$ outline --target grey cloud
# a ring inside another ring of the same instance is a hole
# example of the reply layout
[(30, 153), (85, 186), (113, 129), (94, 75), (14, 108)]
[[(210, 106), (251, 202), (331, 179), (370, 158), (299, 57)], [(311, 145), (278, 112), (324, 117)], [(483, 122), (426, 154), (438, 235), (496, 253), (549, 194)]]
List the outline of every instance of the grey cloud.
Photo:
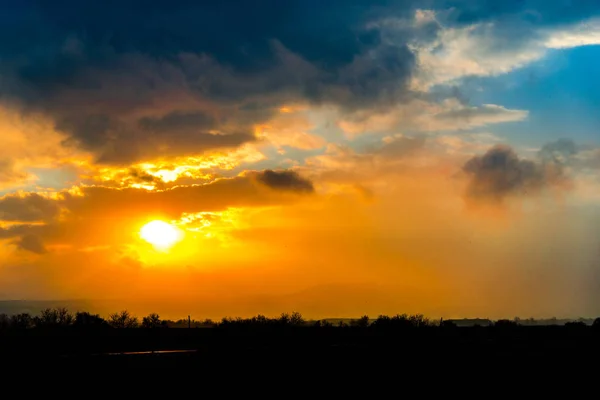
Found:
[(257, 180), (267, 186), (277, 190), (285, 190), (299, 192), (305, 192), (309, 193), (315, 191), (312, 182), (300, 176), (295, 171), (280, 171), (266, 170), (256, 174)]
[(547, 143), (542, 147), (538, 153), (538, 155), (543, 162), (551, 162), (565, 165), (571, 163), (574, 157), (579, 151), (577, 146), (573, 140), (565, 138), (562, 138), (555, 141)]
[(488, 200), (500, 202), (510, 195), (533, 194), (543, 189), (560, 183), (566, 179), (561, 166), (556, 164), (540, 163), (520, 158), (510, 146), (498, 145), (493, 147), (481, 156), (476, 156), (469, 160), (463, 167), (463, 171), (468, 175), (470, 179), (466, 194), (468, 198), (475, 200)]
[(144, 172), (137, 169), (130, 169), (130, 176), (142, 182), (154, 183), (155, 182), (160, 181), (160, 178), (158, 178), (152, 175), (145, 173)]
[(47, 226), (40, 225), (36, 225), (25, 223), (12, 225), (6, 228), (0, 228), (0, 239), (4, 239), (15, 238), (24, 236), (28, 234), (33, 234), (38, 235), (44, 232), (47, 228)]
[(564, 168), (569, 169), (575, 172), (587, 169), (600, 169), (600, 147), (589, 145), (583, 145), (575, 143), (572, 139), (565, 138), (561, 138), (557, 140), (546, 144), (538, 151), (538, 157), (542, 163), (549, 164), (554, 164)]
[(60, 211), (60, 207), (56, 201), (34, 193), (30, 193), (23, 196), (17, 195), (6, 195), (0, 199), (0, 221), (17, 221), (24, 222), (47, 221), (57, 217)]
[(104, 147), (97, 161), (107, 164), (125, 164), (135, 161), (160, 157), (185, 156), (192, 155), (215, 149), (232, 148), (255, 139), (253, 135), (249, 133), (216, 134), (200, 132), (190, 135), (175, 132), (167, 137), (138, 134), (121, 137), (112, 141)]
[(43, 254), (48, 252), (42, 240), (39, 236), (32, 234), (26, 234), (17, 240), (13, 242), (18, 248), (24, 250), (32, 252), (38, 254)]
[(116, 128), (115, 123), (108, 115), (98, 114), (88, 114), (86, 115), (78, 114), (66, 116), (58, 119), (56, 123), (56, 129), (60, 131), (70, 132), (83, 144), (85, 148), (93, 148), (97, 146), (102, 146), (110, 140), (110, 131)]
[(180, 112), (173, 112), (161, 117), (147, 117), (140, 119), (139, 124), (141, 128), (148, 131), (159, 132), (186, 131), (201, 130), (210, 129), (216, 127), (216, 119), (212, 116), (203, 112)]
[[(147, 8), (142, 19), (138, 14), (141, 10), (120, 7), (118, 12), (108, 12), (112, 7), (94, 3), (82, 7), (74, 2), (70, 10), (78, 9), (75, 26), (51, 9), (46, 9), (38, 24), (46, 26), (47, 37), (31, 32), (20, 36), (21, 45), (2, 57), (8, 60), (0, 71), (3, 77), (3, 101), (52, 116), (58, 129), (71, 137), (66, 143), (94, 152), (101, 163), (124, 163), (174, 155), (199, 153), (216, 148), (235, 147), (254, 139), (252, 125), (266, 121), (280, 105), (293, 101), (333, 104), (345, 109), (384, 107), (403, 100), (409, 95), (408, 84), (414, 65), (414, 57), (405, 39), (382, 43), (377, 29), (364, 27), (368, 21), (386, 15), (412, 15), (414, 8), (412, 2), (384, 12), (385, 7), (361, 6), (354, 10), (342, 3), (319, 5), (319, 12), (336, 18), (315, 19), (312, 8), (302, 1), (291, 7), (278, 1), (265, 8), (248, 7), (242, 21), (220, 6), (190, 4), (164, 9)], [(264, 20), (266, 14), (274, 14), (262, 24), (249, 23), (245, 19)], [(160, 37), (148, 42), (162, 25)], [(206, 19), (207, 14), (222, 24)], [(100, 24), (98, 15), (105, 15)], [(237, 23), (226, 23), (233, 18)], [(123, 15), (132, 15), (122, 21)]]

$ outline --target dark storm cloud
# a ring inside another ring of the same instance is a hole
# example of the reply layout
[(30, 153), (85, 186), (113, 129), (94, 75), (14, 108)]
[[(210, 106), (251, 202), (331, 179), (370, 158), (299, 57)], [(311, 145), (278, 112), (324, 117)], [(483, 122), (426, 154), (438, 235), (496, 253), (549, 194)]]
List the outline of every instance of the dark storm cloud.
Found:
[(140, 119), (139, 124), (142, 129), (155, 132), (185, 131), (201, 129), (210, 129), (216, 127), (216, 122), (214, 117), (203, 112), (193, 112), (189, 113), (179, 112), (174, 112), (158, 118), (154, 117), (147, 117)]
[[(3, 60), (0, 83), (4, 99), (29, 110), (42, 111), (54, 118), (57, 128), (72, 136), (68, 142), (96, 152), (101, 162), (125, 162), (156, 156), (151, 148), (195, 151), (236, 146), (253, 139), (251, 125), (265, 120), (283, 102), (301, 99), (338, 104), (344, 107), (368, 107), (396, 102), (406, 97), (406, 85), (414, 66), (414, 57), (404, 41), (383, 43), (377, 29), (366, 29), (367, 22), (389, 16), (410, 17), (422, 2), (382, 0), (349, 3), (339, 0), (324, 2), (314, 0), (270, 1), (175, 2), (137, 1), (121, 2), (64, 0), (55, 2), (37, 1), (13, 2), (0, 16), (0, 56)], [(168, 100), (177, 94), (191, 102), (183, 106)], [(214, 109), (221, 110), (226, 120), (212, 116)], [(218, 131), (219, 135), (205, 133), (208, 128)], [(140, 145), (146, 139), (150, 145)]]
[(475, 200), (482, 200), (501, 201), (506, 197), (511, 195), (532, 194), (542, 189), (559, 184), (565, 180), (562, 165), (554, 162), (537, 162), (520, 158), (510, 146), (498, 145), (493, 147), (481, 156), (476, 156), (471, 159), (463, 166), (463, 170), (470, 178), (467, 193), (468, 198)]
[(595, 0), (507, 0), (503, 1), (491, 0), (447, 0), (436, 3), (450, 10), (451, 17), (457, 22), (467, 24), (489, 20), (503, 21), (520, 19), (524, 21), (541, 25), (557, 25), (570, 23), (596, 15), (600, 12), (600, 3)]
[(375, 0), (351, 2), (334, 0), (183, 1), (131, 1), (23, 0), (6, 2), (0, 17), (0, 100), (27, 111), (43, 112), (54, 119), (57, 128), (71, 136), (65, 143), (94, 152), (102, 163), (126, 163), (184, 152), (188, 154), (237, 146), (254, 139), (252, 125), (265, 122), (283, 103), (298, 101), (334, 104), (345, 110), (384, 108), (414, 96), (407, 87), (415, 66), (415, 57), (407, 45), (416, 36), (434, 37), (440, 24), (412, 27), (394, 28), (391, 36), (383, 21), (398, 18), (406, 21), (414, 17), (416, 9), (435, 9), (446, 26), (492, 20), (501, 40), (493, 42), (500, 47), (517, 45), (523, 41), (517, 39), (534, 33), (533, 26), (565, 23), (593, 15), (597, 11), (596, 2), (586, 1), (568, 8), (572, 2), (518, 1)]
[(312, 182), (299, 176), (295, 171), (280, 171), (266, 170), (256, 175), (258, 181), (276, 190), (286, 190), (300, 192), (313, 192), (314, 188)]

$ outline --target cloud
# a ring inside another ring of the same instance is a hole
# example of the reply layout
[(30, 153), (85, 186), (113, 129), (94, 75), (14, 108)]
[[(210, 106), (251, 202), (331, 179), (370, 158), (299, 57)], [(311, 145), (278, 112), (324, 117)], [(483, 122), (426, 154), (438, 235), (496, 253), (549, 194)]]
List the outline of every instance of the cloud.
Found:
[(592, 18), (584, 22), (578, 23), (574, 25), (554, 31), (548, 31), (545, 46), (551, 49), (560, 49), (569, 48), (592, 45), (600, 45), (600, 19), (596, 18)]
[(299, 192), (313, 192), (314, 190), (313, 184), (309, 180), (302, 178), (295, 171), (278, 171), (266, 170), (257, 175), (257, 180), (262, 183), (276, 190), (289, 190)]
[(19, 171), (15, 164), (15, 160), (11, 158), (12, 159), (0, 159), (0, 188), (5, 186), (9, 187), (16, 184), (18, 185), (30, 179), (30, 175), (23, 171)]
[[(141, 16), (139, 7), (122, 6), (118, 9), (93, 1), (83, 6), (75, 1), (69, 1), (67, 15), (45, 6), (35, 22), (25, 10), (15, 9), (7, 21), (0, 21), (1, 26), (38, 26), (45, 34), (29, 31), (21, 36), (19, 49), (8, 46), (3, 49), (3, 102), (30, 112), (41, 113), (54, 122), (57, 130), (69, 137), (65, 144), (94, 153), (97, 162), (125, 164), (184, 154), (200, 154), (208, 150), (237, 147), (254, 139), (254, 126), (266, 123), (282, 104), (298, 100), (316, 104), (332, 104), (348, 109), (394, 104), (409, 97), (407, 86), (413, 69), (414, 57), (405, 42), (382, 43), (377, 32), (366, 28), (366, 22), (382, 15), (406, 15), (413, 12), (411, 2), (394, 9), (365, 5), (350, 9), (337, 2), (318, 6), (321, 17), (315, 19), (311, 2), (273, 3), (259, 7), (231, 3), (237, 11), (234, 15), (221, 5), (191, 4), (145, 7)], [(68, 14), (77, 20), (77, 25), (69, 21)]]
[(25, 222), (47, 221), (55, 218), (59, 215), (60, 209), (58, 202), (54, 200), (36, 193), (25, 193), (8, 195), (0, 198), (0, 221), (5, 221), (14, 222), (12, 221)]
[[(89, 246), (104, 245), (106, 240), (115, 241), (128, 240), (128, 234), (123, 232), (122, 227), (134, 229), (134, 225), (148, 216), (172, 220), (177, 220), (185, 214), (226, 210), (231, 207), (243, 207), (247, 208), (288, 204), (298, 200), (300, 196), (313, 193), (314, 189), (312, 182), (293, 171), (278, 171), (267, 170), (249, 172), (233, 178), (221, 179), (202, 185), (179, 186), (160, 191), (130, 188), (121, 189), (105, 187), (81, 187), (76, 190), (58, 192), (51, 197), (45, 197), (35, 193), (13, 194), (0, 198), (0, 220), (16, 224), (4, 229), (0, 228), (0, 238), (21, 237), (15, 242), (19, 248), (41, 253), (42, 247), (37, 244), (47, 241), (50, 245)], [(119, 221), (119, 224), (96, 224), (99, 215), (111, 221)]]
[[(219, 179), (207, 184), (200, 185), (180, 186), (161, 191), (150, 191), (132, 188), (118, 189), (99, 187), (87, 187), (81, 188), (81, 195), (72, 195), (63, 191), (63, 199), (58, 202), (75, 215), (117, 214), (124, 215), (131, 213), (135, 215), (143, 212), (149, 214), (156, 213), (166, 215), (172, 218), (179, 218), (183, 212), (192, 213), (204, 211), (223, 210), (229, 207), (235, 207), (244, 206), (248, 207), (275, 204), (289, 201), (288, 192), (306, 193), (312, 187), (311, 183), (292, 172), (281, 172), (265, 171), (232, 178)], [(275, 190), (267, 190), (267, 187)]]
[(188, 113), (178, 112), (174, 112), (158, 118), (159, 117), (145, 117), (139, 120), (139, 124), (142, 129), (149, 131), (159, 132), (182, 131), (186, 132), (195, 131), (199, 129), (208, 130), (216, 128), (217, 122), (213, 116), (202, 112), (192, 112)]
[(400, 158), (415, 152), (424, 148), (426, 141), (426, 137), (422, 135), (415, 137), (406, 137), (402, 136), (398, 137), (388, 137), (384, 138), (384, 145), (374, 153), (388, 159), (395, 159)]
[(492, 104), (484, 104), (479, 107), (467, 106), (458, 107), (438, 113), (433, 117), (441, 122), (445, 122), (454, 126), (458, 125), (467, 129), (497, 123), (522, 121), (527, 118), (529, 112), (522, 110), (511, 110), (501, 106)]
[(588, 168), (586, 169), (596, 170), (600, 169), (600, 148), (595, 147), (595, 148), (586, 149), (579, 152), (576, 157), (576, 161), (578, 165), (582, 168)]
[(31, 113), (23, 116), (15, 109), (0, 106), (0, 157), (0, 194), (5, 189), (12, 189), (21, 187), (35, 182), (37, 178), (31, 170), (35, 168), (47, 168), (59, 166), (67, 160), (74, 160), (86, 156), (64, 147), (62, 143), (66, 137), (54, 129), (51, 121), (38, 113)]
[(470, 178), (466, 194), (467, 198), (473, 200), (500, 202), (512, 195), (534, 194), (545, 188), (549, 188), (564, 182), (565, 178), (562, 167), (555, 163), (540, 163), (520, 158), (511, 147), (503, 145), (496, 145), (481, 156), (476, 156), (471, 159), (463, 166), (463, 170)]
[(27, 251), (38, 254), (44, 254), (48, 252), (45, 246), (40, 237), (32, 234), (28, 234), (23, 236), (19, 239), (13, 242), (19, 249)]
[(528, 110), (508, 109), (500, 105), (488, 104), (477, 106), (471, 106), (463, 104), (454, 98), (450, 98), (438, 103), (421, 100), (416, 100), (382, 111), (363, 110), (350, 114), (343, 115), (338, 123), (339, 127), (350, 137), (354, 137), (359, 134), (404, 131), (437, 132), (463, 130), (468, 130), (493, 124), (522, 121), (528, 117)]
[[(17, 47), (7, 46), (2, 50), (2, 102), (18, 109), (25, 115), (39, 114), (48, 120), (58, 135), (62, 135), (61, 148), (93, 154), (96, 163), (125, 165), (181, 156), (194, 156), (217, 150), (231, 150), (255, 140), (260, 129), (282, 153), (285, 147), (309, 150), (325, 147), (325, 141), (307, 130), (310, 124), (295, 119), (287, 128), (278, 111), (283, 104), (302, 103), (309, 107), (332, 106), (340, 112), (340, 125), (351, 138), (360, 133), (402, 127), (426, 131), (465, 129), (526, 118), (526, 111), (506, 109), (492, 104), (459, 107), (437, 104), (413, 90), (428, 90), (433, 85), (450, 83), (466, 76), (486, 76), (502, 74), (541, 58), (558, 32), (593, 32), (593, 22), (584, 27), (573, 22), (533, 25), (522, 7), (504, 7), (496, 20), (489, 14), (498, 9), (461, 4), (458, 10), (445, 3), (430, 2), (432, 9), (418, 9), (419, 3), (408, 1), (396, 6), (365, 4), (350, 9), (337, 2), (319, 6), (319, 19), (313, 15), (310, 2), (272, 3), (270, 7), (247, 7), (235, 2), (235, 7), (247, 14), (242, 18), (232, 15), (219, 5), (198, 4), (146, 7), (141, 18), (137, 7), (119, 7), (119, 11), (95, 1), (82, 5), (67, 0), (70, 15), (77, 15), (77, 25), (55, 10), (44, 7), (37, 21), (21, 9), (14, 10), (2, 26), (24, 26), (35, 23), (44, 33), (24, 32)], [(25, 179), (26, 174), (18, 165), (3, 175), (7, 181)]]
[(282, 107), (279, 112), (263, 124), (257, 126), (258, 137), (267, 141), (277, 147), (281, 151), (285, 151), (284, 147), (289, 147), (304, 150), (313, 150), (323, 148), (327, 143), (325, 139), (317, 135), (310, 133), (316, 126), (311, 122), (307, 110), (307, 106), (299, 107)]
[(572, 139), (562, 138), (555, 141), (544, 144), (538, 153), (543, 162), (549, 162), (564, 165), (570, 164), (579, 151), (578, 147)]
[[(545, 5), (539, 7), (540, 13), (532, 22), (531, 17), (536, 14), (523, 10), (515, 10), (495, 16), (475, 13), (466, 18), (465, 9), (427, 11), (425, 20), (416, 14), (411, 23), (416, 26), (426, 25), (433, 34), (425, 35), (416, 35), (411, 38), (410, 47), (416, 56), (416, 67), (411, 86), (415, 90), (427, 91), (433, 86), (443, 84), (454, 84), (462, 78), (474, 76), (484, 77), (501, 75), (526, 66), (544, 57), (550, 49), (559, 49), (600, 44), (600, 24), (597, 18), (585, 19), (594, 14), (579, 13), (579, 20), (566, 18), (558, 20), (554, 14), (550, 19), (545, 12), (552, 8)], [(404, 28), (409, 22), (388, 20), (386, 24), (382, 25), (383, 35), (392, 38), (398, 36), (399, 27)], [(596, 13), (600, 11), (596, 6)]]

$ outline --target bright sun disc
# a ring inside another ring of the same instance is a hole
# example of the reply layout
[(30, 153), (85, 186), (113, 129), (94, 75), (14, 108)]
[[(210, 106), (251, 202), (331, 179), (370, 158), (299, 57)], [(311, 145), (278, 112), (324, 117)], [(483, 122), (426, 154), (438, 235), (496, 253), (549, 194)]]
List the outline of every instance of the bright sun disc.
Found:
[(167, 249), (171, 247), (176, 243), (182, 239), (183, 234), (181, 230), (170, 224), (159, 220), (155, 220), (144, 225), (141, 229), (140, 234), (141, 238), (148, 242), (157, 248), (162, 249)]

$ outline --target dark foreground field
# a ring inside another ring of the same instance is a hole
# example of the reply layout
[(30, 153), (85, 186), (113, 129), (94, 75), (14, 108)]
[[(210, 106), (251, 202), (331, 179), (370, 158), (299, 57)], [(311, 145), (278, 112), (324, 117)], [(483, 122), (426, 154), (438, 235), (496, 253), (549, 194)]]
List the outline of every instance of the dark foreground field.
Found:
[(33, 330), (6, 333), (0, 337), (0, 356), (4, 365), (26, 370), (28, 374), (35, 372), (62, 371), (67, 377), (77, 373), (109, 375), (149, 380), (151, 376), (172, 377), (182, 380), (186, 376), (202, 377), (203, 383), (215, 379), (248, 379), (269, 382), (279, 379), (297, 379), (303, 382), (324, 382), (337, 385), (370, 384), (401, 381), (406, 385), (414, 380), (453, 380), (461, 385), (476, 386), (484, 382), (518, 381), (523, 382), (542, 382), (546, 385), (562, 382), (569, 376), (585, 380), (587, 376), (595, 376), (600, 354), (600, 329), (584, 326), (521, 327), (492, 327), (430, 327), (399, 329), (379, 329), (355, 327), (330, 327), (324, 328), (304, 327), (229, 329), (224, 328), (170, 329), (109, 329), (98, 331), (84, 331), (73, 329)]

